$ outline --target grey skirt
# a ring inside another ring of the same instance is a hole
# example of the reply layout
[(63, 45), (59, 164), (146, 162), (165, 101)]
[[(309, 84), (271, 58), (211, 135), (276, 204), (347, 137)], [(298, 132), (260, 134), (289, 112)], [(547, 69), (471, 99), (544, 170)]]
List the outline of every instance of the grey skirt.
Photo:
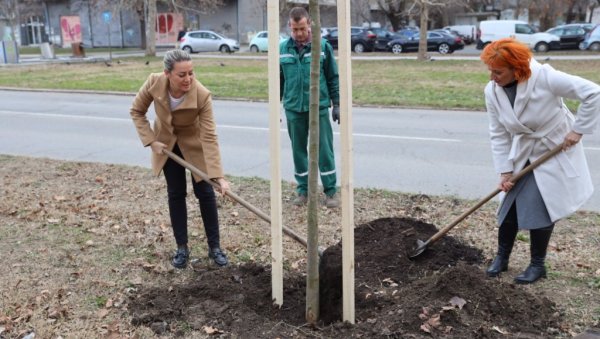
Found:
[(497, 218), (499, 224), (501, 226), (514, 203), (516, 206), (517, 224), (519, 229), (524, 229), (529, 230), (547, 227), (553, 224), (549, 216), (547, 209), (535, 180), (534, 172), (530, 172), (520, 179), (506, 195), (498, 211)]

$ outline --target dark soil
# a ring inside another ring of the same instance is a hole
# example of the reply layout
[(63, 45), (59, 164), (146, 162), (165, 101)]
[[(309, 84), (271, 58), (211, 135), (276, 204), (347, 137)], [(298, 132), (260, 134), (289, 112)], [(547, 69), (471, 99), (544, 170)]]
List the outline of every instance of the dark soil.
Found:
[(141, 289), (129, 303), (134, 325), (147, 325), (156, 332), (175, 331), (177, 335), (185, 335), (181, 323), (206, 333), (226, 337), (255, 338), (321, 337), (342, 338), (352, 337), (375, 338), (418, 338), (422, 337), (483, 338), (507, 337), (542, 338), (560, 335), (561, 316), (551, 301), (543, 296), (532, 294), (519, 286), (485, 277), (480, 250), (462, 244), (451, 236), (445, 236), (414, 261), (408, 259), (406, 253), (413, 248), (417, 239), (426, 240), (437, 231), (436, 226), (411, 219), (399, 218), (384, 218), (367, 223), (355, 228), (355, 291), (356, 325), (348, 325), (341, 322), (342, 312), (341, 244), (329, 248), (324, 252), (321, 263), (321, 325), (317, 328), (310, 328), (305, 323), (305, 277), (302, 272), (288, 271), (284, 280), (284, 304), (280, 309), (272, 305), (270, 268), (252, 264), (215, 269), (204, 267), (194, 268), (197, 273), (196, 279), (180, 285), (147, 287)]

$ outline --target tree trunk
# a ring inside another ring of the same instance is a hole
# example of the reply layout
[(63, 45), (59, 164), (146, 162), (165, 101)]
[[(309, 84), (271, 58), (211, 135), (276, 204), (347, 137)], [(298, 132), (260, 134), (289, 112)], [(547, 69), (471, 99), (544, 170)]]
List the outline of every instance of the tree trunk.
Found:
[(421, 1), (420, 25), (419, 46), (418, 51), (418, 55), (417, 60), (423, 61), (428, 59), (427, 50), (427, 42), (428, 20), (428, 14), (429, 10), (428, 5), (425, 1)]
[(155, 38), (156, 34), (156, 19), (157, 13), (156, 4), (156, 0), (146, 0), (147, 8), (146, 33), (146, 43), (145, 56), (156, 56), (156, 40)]
[[(318, 186), (319, 125), (319, 101), (321, 38), (319, 33), (312, 33), (311, 52), (310, 87), (309, 118), (309, 167), (308, 190), (307, 223), (307, 272), (306, 295), (306, 321), (315, 327), (319, 319), (319, 265), (318, 242), (319, 237), (318, 220), (318, 201), (319, 197)], [(318, 0), (309, 0), (309, 12), (311, 16), (311, 26), (312, 32), (320, 32), (320, 12)]]

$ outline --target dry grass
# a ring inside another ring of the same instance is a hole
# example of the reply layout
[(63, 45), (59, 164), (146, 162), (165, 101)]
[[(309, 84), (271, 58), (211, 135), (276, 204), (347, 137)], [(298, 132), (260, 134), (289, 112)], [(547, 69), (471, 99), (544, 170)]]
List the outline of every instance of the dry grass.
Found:
[[(88, 163), (79, 163), (19, 157), (0, 156), (0, 184), (2, 188), (0, 204), (0, 251), (4, 266), (0, 281), (0, 337), (19, 337), (32, 331), (40, 338), (138, 337), (142, 338), (157, 337), (149, 328), (131, 326), (128, 302), (141, 286), (182, 286), (195, 277), (193, 270), (173, 270), (168, 262), (175, 243), (169, 226), (164, 179), (152, 177), (150, 171), (142, 168)], [(598, 230), (600, 214), (580, 212), (559, 223), (552, 240), (548, 261), (550, 278), (524, 288), (543, 292), (559, 306), (566, 318), (565, 329), (574, 334), (600, 322), (600, 236)], [(451, 197), (409, 195), (390, 191), (357, 189), (355, 193), (355, 221), (357, 225), (383, 217), (413, 217), (442, 227), (474, 203)], [(267, 265), (269, 261), (269, 226), (242, 207), (224, 199), (220, 199), (220, 212), (222, 244), (233, 264), (252, 261)], [(489, 203), (449, 233), (483, 250), (486, 257), (492, 258), (495, 247), (494, 203)], [(236, 193), (264, 211), (269, 211), (269, 183), (259, 178), (229, 178)], [(197, 207), (189, 198), (191, 244), (193, 256), (206, 266), (206, 243)], [(322, 246), (329, 246), (340, 241), (340, 212), (322, 208), (319, 216)], [(304, 235), (305, 209), (293, 207), (287, 199), (292, 196), (292, 185), (284, 183), (284, 224)], [(305, 270), (304, 248), (286, 238), (284, 242), (285, 269), (290, 270)], [(500, 279), (508, 281), (527, 264), (529, 244), (519, 241), (512, 259), (510, 271)], [(204, 337), (205, 333), (190, 330), (185, 337)]]

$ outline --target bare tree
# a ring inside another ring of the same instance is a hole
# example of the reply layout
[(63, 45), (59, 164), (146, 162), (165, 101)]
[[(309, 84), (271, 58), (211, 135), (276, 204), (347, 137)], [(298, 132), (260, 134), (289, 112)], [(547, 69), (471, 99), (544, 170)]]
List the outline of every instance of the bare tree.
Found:
[[(319, 302), (319, 266), (318, 237), (319, 233), (318, 220), (318, 183), (319, 133), (319, 112), (320, 70), (321, 40), (320, 34), (313, 34), (311, 45), (310, 85), (309, 118), (309, 160), (307, 222), (307, 269), (306, 304), (306, 319), (308, 323), (314, 326), (317, 324), (320, 315)], [(311, 28), (313, 32), (320, 32), (320, 11), (318, 0), (309, 0), (309, 12), (311, 15)]]
[(443, 7), (447, 5), (449, 1), (441, 0), (415, 0), (414, 5), (419, 9), (420, 15), (420, 23), (419, 46), (417, 59), (422, 61), (428, 59), (427, 50), (427, 35), (429, 19), (429, 13), (431, 8), (439, 7)]
[(10, 35), (12, 40), (16, 41), (15, 29), (18, 29), (25, 20), (34, 15), (42, 15), (42, 5), (40, 0), (0, 0), (0, 14), (2, 12), (11, 28)]
[(586, 18), (586, 13), (588, 9), (592, 4), (592, 2), (588, 0), (566, 0), (567, 5), (567, 9), (565, 15), (565, 23), (578, 22), (584, 22)]
[(154, 23), (156, 22), (157, 12), (156, 4), (156, 0), (145, 0), (146, 4), (146, 9), (147, 17), (145, 30), (146, 34), (146, 41), (145, 56), (156, 56), (156, 31)]
[(410, 12), (407, 8), (411, 0), (377, 0), (377, 3), (380, 9), (386, 16), (390, 22), (394, 30), (398, 30), (408, 23), (409, 16)]

